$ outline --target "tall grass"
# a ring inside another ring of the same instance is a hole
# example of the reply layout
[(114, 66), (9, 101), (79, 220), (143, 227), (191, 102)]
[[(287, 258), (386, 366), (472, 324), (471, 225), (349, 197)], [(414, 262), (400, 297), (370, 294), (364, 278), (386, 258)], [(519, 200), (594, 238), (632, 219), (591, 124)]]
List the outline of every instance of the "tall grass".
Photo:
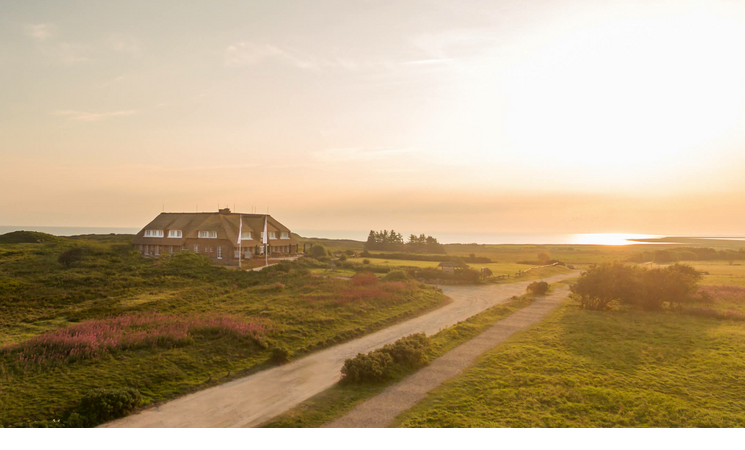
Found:
[(240, 319), (231, 315), (207, 314), (173, 315), (154, 313), (128, 315), (104, 319), (90, 320), (68, 327), (52, 331), (18, 344), (4, 346), (0, 352), (15, 354), (19, 365), (25, 368), (36, 366), (57, 365), (67, 362), (73, 362), (84, 359), (96, 359), (107, 353), (123, 350), (130, 350), (149, 347), (171, 348), (190, 344), (195, 335), (226, 335), (238, 338), (247, 338), (260, 344), (270, 325), (267, 320), (257, 319)]

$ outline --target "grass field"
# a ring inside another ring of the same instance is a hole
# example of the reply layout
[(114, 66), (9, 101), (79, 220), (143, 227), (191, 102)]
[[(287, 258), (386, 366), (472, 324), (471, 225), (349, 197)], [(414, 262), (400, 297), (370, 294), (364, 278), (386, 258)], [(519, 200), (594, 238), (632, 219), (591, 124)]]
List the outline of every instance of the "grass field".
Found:
[[(39, 244), (0, 244), (0, 345), (0, 424), (9, 425), (25, 421), (58, 418), (92, 388), (138, 387), (147, 403), (166, 400), (270, 365), (274, 348), (284, 348), (298, 355), (353, 338), (442, 305), (447, 299), (437, 290), (412, 282), (357, 284), (353, 281), (314, 277), (302, 267), (245, 272), (205, 265), (199, 256), (148, 261), (131, 252), (126, 238), (100, 238), (61, 239)], [(78, 347), (82, 338), (59, 336), (34, 348), (32, 357), (43, 359), (45, 363), (29, 362), (25, 342), (67, 326), (83, 325), (97, 319), (96, 331), (123, 341), (106, 351), (83, 347), (92, 357), (72, 358), (69, 341)], [(111, 318), (150, 316), (161, 317), (163, 323), (116, 330)], [(233, 333), (223, 325), (260, 323), (267, 326), (259, 340), (246, 339)], [(56, 261), (59, 254), (77, 244), (89, 248), (83, 260), (67, 269)], [(143, 333), (149, 333), (142, 342), (131, 342)], [(217, 315), (219, 324), (204, 327)], [(191, 326), (189, 336), (183, 336), (185, 326)]]
[[(358, 404), (380, 393), (387, 387), (401, 380), (413, 371), (397, 373), (395, 377), (388, 381), (379, 383), (343, 384), (339, 383), (264, 424), (263, 427), (318, 427), (339, 417), (351, 410)], [(496, 322), (533, 302), (534, 296), (527, 294), (521, 297), (493, 307), (458, 324), (443, 330), (431, 337), (431, 346), (428, 352), (428, 359), (432, 360), (474, 337)]]
[[(745, 427), (745, 393), (742, 389), (741, 375), (745, 369), (745, 322), (693, 316), (672, 312), (644, 312), (635, 310), (596, 312), (579, 309), (573, 302), (567, 301), (540, 326), (524, 332), (482, 356), (474, 367), (432, 392), (419, 404), (397, 418), (394, 425), (405, 427)], [(741, 310), (745, 299), (745, 290), (736, 290), (733, 295), (719, 298), (710, 306), (724, 310)]]
[[(371, 265), (384, 266), (392, 268), (405, 268), (414, 267), (418, 268), (437, 267), (440, 262), (432, 261), (398, 260), (374, 258), (349, 258), (348, 261), (357, 263), (361, 263), (365, 260), (369, 260)], [(518, 272), (524, 272), (532, 267), (531, 265), (512, 263), (479, 263), (469, 264), (469, 266), (478, 270), (482, 267), (491, 269), (495, 276), (502, 275), (509, 275), (511, 280), (516, 277)], [(519, 280), (525, 280), (539, 278), (569, 272), (569, 270), (561, 266), (537, 269), (520, 276)]]

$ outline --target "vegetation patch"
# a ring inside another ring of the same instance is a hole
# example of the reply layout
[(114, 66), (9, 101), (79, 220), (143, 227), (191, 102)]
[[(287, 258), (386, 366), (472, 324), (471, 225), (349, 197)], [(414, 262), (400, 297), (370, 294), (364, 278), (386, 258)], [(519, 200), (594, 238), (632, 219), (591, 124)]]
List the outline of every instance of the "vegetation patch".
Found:
[(741, 427), (745, 425), (745, 392), (742, 388), (740, 375), (745, 368), (745, 329), (741, 322), (717, 320), (680, 314), (670, 311), (657, 311), (640, 314), (632, 310), (603, 312), (583, 310), (571, 303), (565, 303), (540, 326), (518, 334), (512, 339), (485, 354), (475, 366), (431, 392), (423, 401), (397, 418), (396, 423), (404, 427)]
[[(420, 367), (476, 336), (498, 321), (533, 302), (535, 298), (532, 294), (519, 297), (514, 297), (507, 302), (493, 307), (451, 327), (446, 328), (427, 339), (427, 344), (422, 344), (425, 350), (422, 354), (415, 350), (416, 357), (411, 365), (390, 363), (395, 358), (387, 352), (386, 364), (394, 369), (387, 372), (386, 376), (352, 382), (341, 382), (264, 424), (263, 427), (318, 427), (343, 415), (360, 403), (378, 394), (388, 387), (416, 371)], [(363, 365), (368, 363), (357, 360)], [(370, 353), (381, 352), (380, 349)]]

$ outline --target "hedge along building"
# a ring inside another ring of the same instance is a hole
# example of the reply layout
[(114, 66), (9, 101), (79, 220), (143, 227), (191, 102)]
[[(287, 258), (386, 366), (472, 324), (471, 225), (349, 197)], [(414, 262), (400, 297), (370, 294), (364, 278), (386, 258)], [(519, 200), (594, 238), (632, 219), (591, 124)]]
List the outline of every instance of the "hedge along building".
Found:
[[(228, 207), (214, 212), (188, 213), (161, 213), (135, 236), (133, 242), (136, 250), (145, 256), (154, 257), (172, 254), (186, 250), (207, 256), (215, 264), (231, 266), (239, 264), (239, 260), (247, 261), (260, 255), (264, 257), (266, 251), (270, 257), (290, 256), (298, 252), (298, 242), (288, 228), (269, 215), (232, 213)], [(264, 247), (263, 238), (265, 219), (268, 233), (268, 244)], [(242, 229), (240, 245), (238, 241), (239, 229)]]

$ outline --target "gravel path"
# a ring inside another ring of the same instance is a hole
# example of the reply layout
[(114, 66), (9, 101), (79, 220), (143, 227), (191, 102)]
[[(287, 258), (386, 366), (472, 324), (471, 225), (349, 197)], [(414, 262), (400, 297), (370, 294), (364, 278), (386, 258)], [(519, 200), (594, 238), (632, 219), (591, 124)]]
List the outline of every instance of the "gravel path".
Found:
[[(481, 286), (446, 286), (442, 289), (453, 301), (441, 308), (416, 318), (400, 323), (358, 339), (317, 352), (298, 360), (214, 387), (181, 397), (169, 402), (103, 425), (105, 427), (250, 427), (259, 425), (333, 385), (339, 380), (341, 368), (345, 359), (373, 350), (409, 334), (420, 332), (433, 334), (444, 328), (466, 319), (490, 307), (508, 300), (512, 295), (522, 295), (529, 281), (509, 284)], [(572, 277), (575, 273), (547, 277), (544, 281), (553, 282)]]
[(323, 426), (327, 428), (379, 428), (388, 426), (398, 415), (414, 406), (425, 397), (427, 393), (449, 379), (454, 377), (473, 364), (478, 357), (498, 344), (505, 341), (514, 333), (535, 324), (548, 314), (558, 303), (568, 295), (568, 287), (564, 286), (557, 289), (550, 295), (540, 298), (530, 305), (501, 320), (473, 339), (462, 344), (434, 361), (429, 365), (387, 389), (380, 394), (364, 402), (341, 418)]

